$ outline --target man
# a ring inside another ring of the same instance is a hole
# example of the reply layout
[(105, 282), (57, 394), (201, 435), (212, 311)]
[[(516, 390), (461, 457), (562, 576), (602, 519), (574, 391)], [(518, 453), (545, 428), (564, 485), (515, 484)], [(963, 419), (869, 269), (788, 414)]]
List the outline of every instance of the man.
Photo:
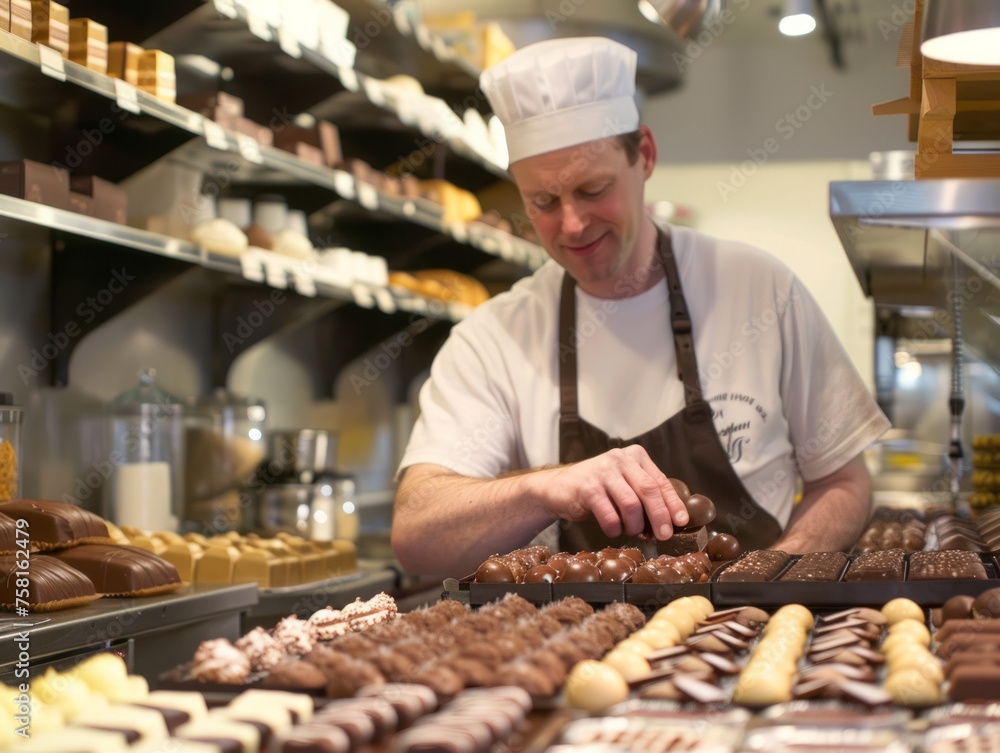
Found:
[[(401, 465), (392, 535), (393, 547), (403, 567), (413, 572), (464, 575), (489, 555), (519, 548), (544, 531), (562, 549), (600, 548), (643, 533), (665, 542), (689, 517), (668, 476), (711, 498), (720, 512), (712, 528), (735, 534), (745, 549), (773, 546), (791, 552), (844, 549), (854, 541), (870, 515), (870, 479), (860, 453), (889, 427), (812, 298), (789, 270), (764, 253), (740, 244), (712, 239), (683, 228), (658, 228), (644, 214), (644, 185), (656, 166), (657, 148), (649, 128), (639, 125), (634, 99), (635, 52), (606, 38), (547, 41), (524, 48), (483, 74), (481, 85), (505, 128), (512, 174), (535, 229), (553, 260), (453, 328), (421, 392), (421, 413)], [(802, 478), (802, 500), (792, 509), (797, 477)]]

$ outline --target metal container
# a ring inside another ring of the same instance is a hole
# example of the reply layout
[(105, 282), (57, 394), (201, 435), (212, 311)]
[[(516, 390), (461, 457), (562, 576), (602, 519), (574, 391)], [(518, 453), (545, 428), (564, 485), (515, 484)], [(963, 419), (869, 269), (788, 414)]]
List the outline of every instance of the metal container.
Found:
[(355, 500), (355, 485), (353, 479), (342, 476), (324, 475), (312, 483), (290, 483), (266, 485), (249, 491), (255, 500), (251, 509), (255, 516), (252, 527), (255, 531), (264, 536), (273, 536), (283, 532), (296, 534), (314, 541), (329, 541), (335, 539), (357, 541), (359, 533), (358, 510)]
[(23, 418), (22, 408), (13, 404), (13, 396), (9, 393), (0, 393), (0, 502), (20, 498), (22, 454), (21, 429)]
[(294, 477), (298, 482), (310, 483), (321, 473), (335, 473), (338, 443), (336, 434), (327, 430), (317, 429), (302, 429), (302, 430), (274, 432), (270, 433), (271, 451), (269, 458), (272, 468), (276, 469), (277, 474), (286, 477)]

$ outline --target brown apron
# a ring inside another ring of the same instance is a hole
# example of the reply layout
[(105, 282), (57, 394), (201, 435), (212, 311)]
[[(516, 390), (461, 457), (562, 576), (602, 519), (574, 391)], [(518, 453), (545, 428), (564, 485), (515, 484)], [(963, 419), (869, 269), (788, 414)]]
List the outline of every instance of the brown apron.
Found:
[[(559, 442), (560, 464), (578, 462), (598, 455), (610, 449), (639, 444), (665, 475), (684, 481), (693, 493), (703, 494), (713, 500), (717, 509), (717, 516), (710, 529), (735, 535), (744, 550), (765, 548), (773, 544), (781, 534), (781, 527), (772, 515), (756, 503), (733, 469), (714, 426), (711, 407), (703, 398), (700, 386), (690, 318), (684, 297), (669, 234), (660, 230), (656, 249), (665, 272), (669, 295), (670, 321), (673, 333), (679, 378), (684, 384), (685, 408), (656, 427), (628, 441), (613, 437), (580, 418), (578, 411), (577, 354), (573, 330), (576, 318), (575, 279), (564, 273), (560, 305), (559, 341), (560, 351), (560, 397)], [(613, 539), (606, 536), (592, 516), (584, 521), (560, 523), (560, 546), (565, 551), (597, 551), (607, 546), (639, 546), (647, 556), (653, 556), (655, 542), (621, 536)]]

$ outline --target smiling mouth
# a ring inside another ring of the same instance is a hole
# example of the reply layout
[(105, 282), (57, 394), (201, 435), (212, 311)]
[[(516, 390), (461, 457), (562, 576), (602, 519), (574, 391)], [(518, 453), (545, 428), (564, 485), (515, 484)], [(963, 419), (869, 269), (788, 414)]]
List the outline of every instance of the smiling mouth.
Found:
[(593, 252), (607, 234), (606, 232), (590, 243), (585, 245), (576, 246), (570, 245), (565, 245), (565, 248), (571, 253), (577, 255), (586, 255)]

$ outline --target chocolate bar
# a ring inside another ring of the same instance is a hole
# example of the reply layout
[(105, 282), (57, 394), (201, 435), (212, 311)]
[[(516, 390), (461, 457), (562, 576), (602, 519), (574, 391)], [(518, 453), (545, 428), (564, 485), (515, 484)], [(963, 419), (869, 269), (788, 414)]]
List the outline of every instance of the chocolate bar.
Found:
[(977, 701), (994, 701), (1000, 699), (1000, 666), (986, 665), (965, 665), (956, 668), (951, 674), (948, 691), (948, 698), (954, 702)]
[(23, 499), (0, 503), (0, 511), (13, 519), (23, 518), (28, 522), (32, 544), (42, 548), (57, 548), (95, 540), (105, 544), (110, 540), (107, 526), (102, 518), (90, 512), (71, 504), (52, 500), (35, 500)]
[(127, 199), (126, 192), (115, 184), (94, 176), (84, 175), (71, 175), (70, 180), (70, 188), (72, 192), (90, 197), (91, 201), (90, 215), (100, 219), (121, 224), (127, 224)]
[(759, 582), (768, 581), (774, 578), (786, 563), (789, 557), (787, 553), (777, 550), (754, 550), (746, 553), (721, 572), (718, 578), (719, 582)]
[(32, 0), (31, 5), (32, 34), (31, 41), (44, 44), (58, 51), (65, 57), (69, 50), (69, 12), (67, 7), (47, 0)]
[(972, 551), (960, 550), (949, 550), (947, 551), (926, 551), (916, 552), (911, 555), (908, 573), (908, 580), (984, 579), (988, 577), (978, 554)]
[(95, 600), (98, 596), (91, 581), (81, 573), (50, 556), (39, 554), (31, 554), (30, 567), (26, 570), (18, 567), (18, 559), (15, 554), (0, 555), (0, 605), (12, 609), (19, 604), (17, 597), (23, 585), (18, 588), (18, 581), (27, 576), (28, 582), (27, 603), (32, 610), (46, 611), (74, 607)]
[(175, 589), (181, 585), (180, 578), (174, 566), (148, 551), (137, 547), (117, 545), (87, 544), (54, 553), (54, 557), (81, 572), (90, 579), (98, 593), (109, 595), (146, 595)]
[(17, 162), (0, 162), (0, 193), (62, 209), (70, 209), (68, 172), (63, 169), (29, 160), (24, 160)]
[(903, 581), (904, 560), (905, 552), (900, 548), (861, 553), (849, 567), (845, 577), (845, 581)]
[(783, 581), (818, 582), (832, 582), (837, 581), (847, 562), (847, 555), (842, 552), (817, 552), (802, 555), (779, 580)]
[(689, 553), (703, 551), (707, 545), (708, 541), (707, 529), (703, 526), (691, 531), (675, 531), (669, 539), (657, 542), (657, 549), (660, 553), (675, 557)]

